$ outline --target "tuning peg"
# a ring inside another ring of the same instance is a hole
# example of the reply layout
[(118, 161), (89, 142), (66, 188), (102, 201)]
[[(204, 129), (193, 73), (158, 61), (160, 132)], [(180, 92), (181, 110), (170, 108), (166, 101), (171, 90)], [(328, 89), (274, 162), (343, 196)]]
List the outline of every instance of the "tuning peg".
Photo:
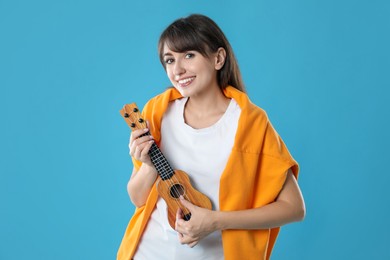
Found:
[(129, 114), (128, 113), (124, 113), (124, 117), (127, 118), (129, 117)]
[(138, 109), (137, 108), (133, 108), (133, 112), (138, 112)]
[(145, 121), (141, 118), (140, 117), (138, 121), (140, 122), (138, 123), (143, 123)]
[(135, 123), (131, 123), (131, 127), (133, 128), (137, 125)]

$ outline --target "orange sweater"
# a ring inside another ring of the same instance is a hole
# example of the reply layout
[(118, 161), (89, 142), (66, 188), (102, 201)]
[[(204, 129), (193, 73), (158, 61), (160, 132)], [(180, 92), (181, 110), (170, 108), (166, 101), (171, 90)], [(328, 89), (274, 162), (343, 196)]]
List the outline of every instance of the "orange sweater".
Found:
[[(233, 147), (225, 169), (222, 174), (220, 184), (219, 199), (221, 211), (228, 211), (241, 210), (260, 207), (274, 202), (285, 181), (287, 169), (292, 168), (294, 175), (298, 177), (298, 165), (292, 157), (281, 139), (272, 126), (265, 112), (250, 101), (247, 95), (230, 86), (224, 89), (225, 96), (235, 99), (241, 109), (241, 113)], [(244, 259), (249, 260), (269, 259), (274, 244), (280, 228), (263, 230), (222, 230), (222, 237), (224, 254), (226, 260)], [(152, 189), (145, 205), (137, 209), (129, 223), (117, 254), (117, 260), (129, 260), (133, 257), (143, 232), (157, 201), (158, 195), (155, 185)], [(153, 98), (144, 106), (143, 117), (149, 120), (151, 132), (158, 145), (160, 141), (161, 121), (170, 101), (181, 98), (181, 94), (172, 87), (163, 93)], [(138, 169), (141, 165), (140, 161), (133, 160), (134, 166)]]

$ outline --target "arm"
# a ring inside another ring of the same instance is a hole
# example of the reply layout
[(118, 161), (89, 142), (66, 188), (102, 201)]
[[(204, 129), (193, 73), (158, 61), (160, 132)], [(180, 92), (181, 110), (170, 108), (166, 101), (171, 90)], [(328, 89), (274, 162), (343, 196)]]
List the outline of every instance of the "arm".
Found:
[(127, 185), (127, 189), (130, 199), (135, 206), (138, 207), (144, 206), (149, 195), (151, 189), (157, 177), (157, 173), (154, 166), (149, 166), (143, 163), (141, 167), (137, 172), (134, 166), (133, 170), (132, 175)]
[(127, 185), (127, 190), (130, 198), (132, 202), (136, 207), (140, 207), (145, 205), (147, 198), (154, 183), (157, 177), (157, 172), (155, 168), (152, 163), (148, 154), (150, 148), (153, 142), (152, 136), (147, 136), (139, 137), (148, 131), (148, 128), (137, 130), (132, 132), (130, 139), (129, 147), (130, 151), (130, 155), (134, 158), (142, 162), (142, 164), (138, 171), (134, 168), (130, 179)]
[(217, 230), (236, 229), (245, 229), (249, 230), (262, 229), (267, 229), (281, 226), (288, 223), (303, 220), (305, 215), (305, 207), (302, 195), (296, 180), (290, 169), (287, 173), (287, 177), (283, 187), (278, 196), (275, 202), (259, 208), (236, 211), (211, 211), (197, 207), (189, 202), (182, 199), (182, 204), (191, 211), (192, 217), (190, 221), (186, 221), (179, 219), (176, 224), (176, 229), (179, 233), (179, 239), (181, 243), (186, 244), (192, 247), (202, 238), (212, 232)]
[(228, 229), (265, 229), (279, 227), (288, 223), (299, 221), (303, 220), (305, 215), (305, 207), (302, 195), (296, 180), (291, 171), (289, 169), (284, 185), (275, 202), (259, 208), (230, 212), (217, 212), (215, 215), (215, 224), (217, 228), (221, 230)]

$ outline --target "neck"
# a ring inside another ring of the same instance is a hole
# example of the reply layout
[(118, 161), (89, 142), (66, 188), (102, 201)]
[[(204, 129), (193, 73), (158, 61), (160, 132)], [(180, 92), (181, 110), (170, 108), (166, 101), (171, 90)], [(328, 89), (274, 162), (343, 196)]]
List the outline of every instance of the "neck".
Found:
[(210, 114), (220, 113), (225, 111), (230, 101), (230, 99), (226, 97), (221, 89), (217, 86), (209, 89), (206, 93), (201, 93), (195, 96), (190, 96), (187, 101), (185, 109), (196, 115), (201, 116), (206, 116)]
[(225, 112), (229, 104), (230, 99), (225, 96), (219, 86), (214, 92), (208, 91), (207, 95), (190, 96), (185, 106), (184, 113), (184, 117), (186, 124), (196, 129), (199, 129), (211, 126), (218, 121)]

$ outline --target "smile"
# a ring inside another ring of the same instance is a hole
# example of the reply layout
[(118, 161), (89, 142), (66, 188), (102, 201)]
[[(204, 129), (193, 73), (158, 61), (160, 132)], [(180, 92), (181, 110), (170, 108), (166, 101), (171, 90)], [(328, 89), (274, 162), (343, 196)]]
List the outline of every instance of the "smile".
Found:
[(190, 84), (195, 78), (196, 77), (189, 77), (191, 78), (187, 78), (179, 80), (178, 82), (181, 86), (185, 86)]

